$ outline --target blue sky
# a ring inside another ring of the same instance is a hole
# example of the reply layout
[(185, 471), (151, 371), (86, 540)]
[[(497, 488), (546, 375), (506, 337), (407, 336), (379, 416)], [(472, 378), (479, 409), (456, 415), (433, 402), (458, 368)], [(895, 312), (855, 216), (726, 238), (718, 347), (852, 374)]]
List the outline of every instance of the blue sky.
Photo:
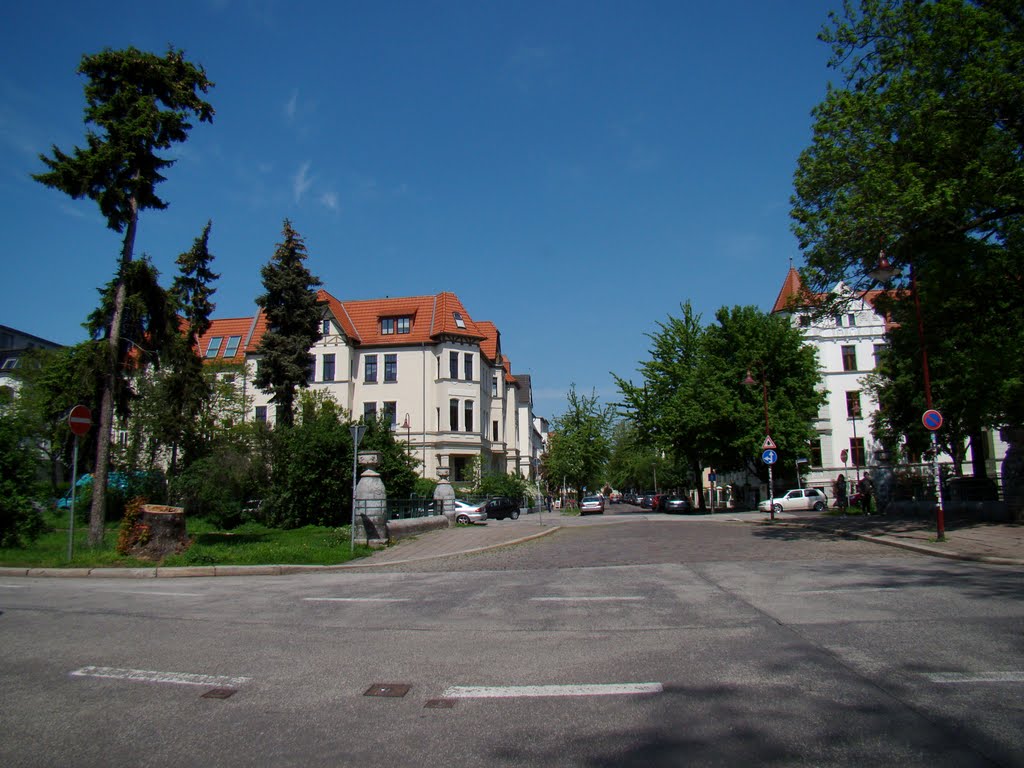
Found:
[(29, 179), (52, 143), (67, 151), (84, 142), (82, 78), (75, 73), (82, 54), (131, 45), (162, 54), (173, 43), (217, 84), (207, 97), (217, 111), (213, 124), (197, 124), (158, 192), (171, 207), (141, 216), (136, 252), (149, 254), (169, 284), (176, 259), (212, 218), (211, 250), (215, 256), (217, 317), (250, 316), (261, 289), (259, 269), (272, 255), (286, 216), (308, 244), (310, 270), (340, 299), (456, 292), (474, 319), (495, 321), (515, 371), (531, 374), (538, 415), (561, 414), (570, 384), (614, 402), (617, 394), (611, 372), (632, 379), (650, 344), (646, 334), (688, 299), (708, 322), (720, 306), (751, 304), (769, 309), (791, 263), (802, 263), (787, 217), (796, 157), (810, 141), (810, 110), (826, 93), (828, 48), (815, 37), (838, 0), (617, 1), (299, 2), (211, 0), (175, 2), (40, 2), (6, 2), (0, 13), (0, 205), (4, 213), (2, 324), (69, 345), (85, 338), (81, 324), (97, 302), (96, 289), (111, 278), (120, 244), (91, 201), (74, 201)]

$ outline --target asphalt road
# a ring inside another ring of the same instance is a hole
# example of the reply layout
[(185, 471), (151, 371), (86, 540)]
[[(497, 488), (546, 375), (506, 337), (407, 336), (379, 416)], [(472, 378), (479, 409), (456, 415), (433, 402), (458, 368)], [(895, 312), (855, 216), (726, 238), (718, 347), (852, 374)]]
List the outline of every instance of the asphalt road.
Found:
[(516, 547), (383, 570), (266, 577), (162, 580), (0, 578), (0, 766), (18, 766), (490, 766), (869, 765), (930, 766), (1024, 765), (1024, 575), (1009, 568), (938, 560), (858, 541), (716, 521), (686, 524), (637, 521), (567, 529)]

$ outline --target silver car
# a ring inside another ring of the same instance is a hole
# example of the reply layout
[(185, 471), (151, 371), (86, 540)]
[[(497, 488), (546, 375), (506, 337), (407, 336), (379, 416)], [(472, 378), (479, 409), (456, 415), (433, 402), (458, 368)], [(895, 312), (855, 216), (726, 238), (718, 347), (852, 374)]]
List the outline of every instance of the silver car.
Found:
[(603, 514), (605, 507), (604, 499), (598, 496), (590, 496), (582, 498), (580, 505), (580, 515), (593, 514)]
[(471, 505), (456, 499), (454, 502), (456, 517), (456, 522), (462, 524), (470, 524), (487, 520), (486, 504), (478, 505)]
[[(823, 491), (815, 488), (807, 488), (805, 489), (794, 489), (774, 498), (774, 510), (776, 514), (785, 511), (805, 511), (812, 510), (820, 512), (826, 509), (828, 500)], [(769, 513), (773, 510), (768, 499), (759, 503), (758, 508), (761, 512)]]

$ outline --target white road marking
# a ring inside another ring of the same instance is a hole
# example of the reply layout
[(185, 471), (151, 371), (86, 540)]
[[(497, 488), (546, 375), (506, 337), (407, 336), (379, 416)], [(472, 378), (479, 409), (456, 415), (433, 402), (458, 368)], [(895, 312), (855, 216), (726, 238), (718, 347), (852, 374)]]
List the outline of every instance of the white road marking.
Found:
[(662, 683), (626, 683), (624, 684), (585, 684), (563, 685), (509, 686), (451, 686), (442, 693), (442, 698), (510, 698), (533, 697), (566, 697), (651, 694), (664, 692)]
[(578, 596), (574, 597), (568, 596), (546, 596), (540, 597), (529, 598), (533, 601), (556, 602), (574, 602), (578, 601), (583, 602), (634, 601), (639, 601), (647, 599), (643, 596)]
[(924, 676), (932, 682), (943, 684), (988, 683), (1015, 683), (1024, 682), (1024, 672), (1012, 671), (1006, 672), (958, 673), (953, 672), (947, 673), (931, 673)]
[(240, 686), (250, 681), (250, 677), (235, 677), (186, 673), (163, 672), (146, 670), (111, 668), (106, 667), (88, 666), (70, 673), (71, 676), (108, 678), (132, 681), (166, 683), (215, 687), (225, 687)]
[(795, 595), (837, 595), (846, 592), (851, 592), (855, 594), (859, 592), (896, 592), (902, 589), (902, 587), (840, 587), (842, 588), (831, 590), (803, 590), (799, 592), (794, 592)]
[(5, 589), (24, 589), (28, 585), (8, 585), (0, 584), (0, 588)]
[(134, 590), (101, 590), (102, 592), (110, 594), (128, 594), (142, 596), (161, 596), (184, 597), (201, 597), (202, 593), (175, 592)]
[(368, 602), (372, 603), (377, 602), (407, 602), (411, 600), (407, 598), (386, 598), (364, 597), (312, 597), (308, 598), (303, 598), (304, 601), (317, 602)]

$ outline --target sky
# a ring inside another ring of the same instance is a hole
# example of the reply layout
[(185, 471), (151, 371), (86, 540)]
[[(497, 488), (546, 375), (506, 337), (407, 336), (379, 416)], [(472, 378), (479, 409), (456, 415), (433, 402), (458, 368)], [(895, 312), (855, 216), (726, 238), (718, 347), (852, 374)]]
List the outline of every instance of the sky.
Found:
[(614, 403), (618, 395), (613, 374), (639, 382), (637, 367), (648, 355), (651, 334), (687, 300), (708, 324), (719, 307), (746, 304), (770, 310), (791, 264), (803, 264), (788, 212), (797, 155), (811, 142), (812, 110), (838, 75), (826, 67), (829, 50), (816, 36), (840, 0), (375, 0), (371, 2), (279, 2), (275, 0), (180, 0), (175, 3), (11, 0), (0, 7), (0, 206), (4, 220), (2, 324), (66, 345), (85, 340), (82, 324), (98, 302), (97, 290), (112, 278), (121, 242), (90, 199), (76, 201), (31, 179), (53, 144), (67, 152), (84, 144), (82, 54), (131, 46), (163, 55), (171, 44), (204, 69), (215, 86), (206, 96), (217, 112), (212, 124), (196, 122), (187, 141), (167, 153), (176, 161), (157, 190), (170, 207), (141, 214), (135, 254), (148, 254), (169, 286), (178, 254), (189, 249), (209, 219), (217, 283), (215, 318), (252, 316), (262, 288), (259, 271), (276, 249), (286, 217), (306, 242), (309, 268), (339, 300), (456, 293), (473, 319), (494, 321), (514, 371), (532, 376), (535, 414), (551, 418), (564, 412), (569, 387)]

